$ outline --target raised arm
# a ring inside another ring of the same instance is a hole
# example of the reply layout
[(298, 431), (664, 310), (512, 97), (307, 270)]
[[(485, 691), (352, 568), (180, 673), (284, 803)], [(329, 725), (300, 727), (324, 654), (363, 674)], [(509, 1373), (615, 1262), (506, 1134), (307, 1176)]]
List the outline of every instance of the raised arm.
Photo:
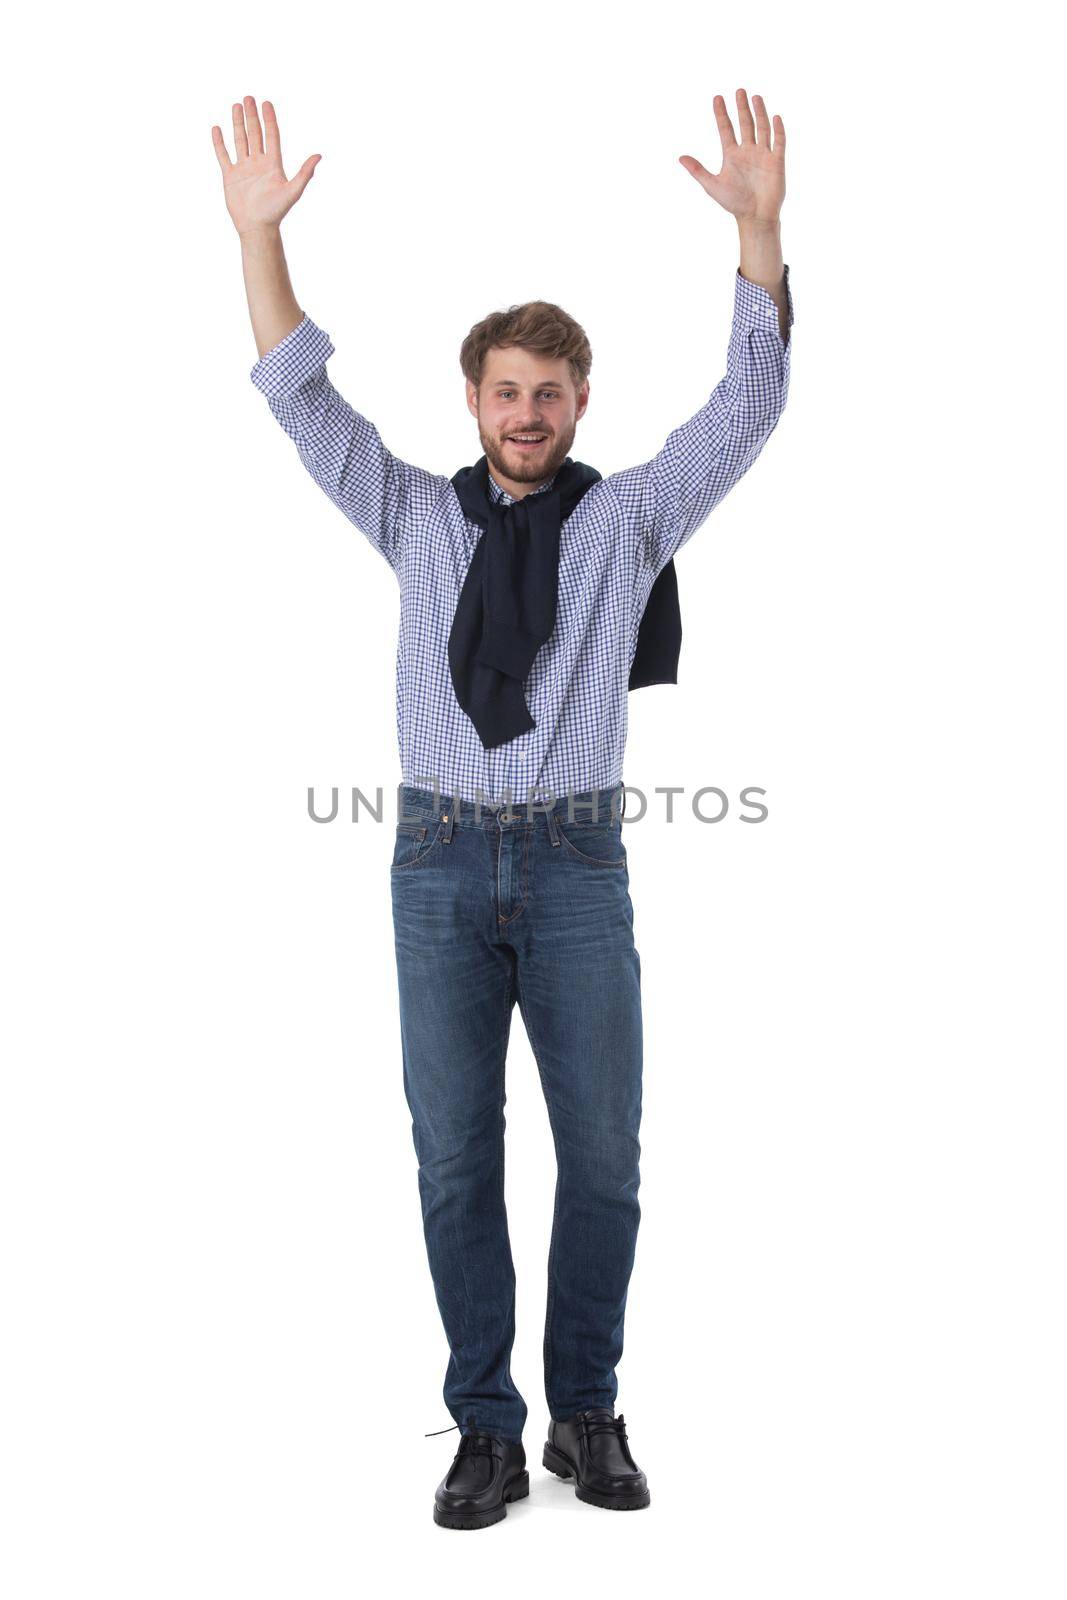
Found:
[(240, 237), (246, 294), (259, 358), (250, 374), (314, 480), (398, 572), (408, 509), (441, 490), (437, 479), (393, 455), (384, 445), (376, 427), (347, 403), (327, 378), (325, 361), (335, 352), (328, 335), (303, 313), (292, 290), (281, 237), (281, 221), (305, 189), (321, 156), (311, 155), (290, 181), (285, 178), (277, 119), (271, 102), (264, 100), (262, 127), (253, 96), (232, 106), (237, 161), (230, 161), (220, 127), (212, 127), (212, 138), (222, 172), (227, 208)]
[(779, 216), (785, 193), (784, 164), (785, 132), (781, 117), (774, 117), (774, 143), (762, 98), (753, 96), (756, 113), (754, 121), (744, 89), (737, 90), (741, 141), (736, 140), (723, 97), (715, 96), (714, 108), (723, 148), (723, 169), (715, 176), (690, 155), (678, 158), (711, 196), (736, 218), (740, 240), (740, 266), (735, 276), (733, 316), (725, 374), (696, 414), (670, 434), (661, 450), (648, 463), (613, 475), (608, 481), (642, 540), (638, 601), (642, 606), (656, 577), (757, 458), (786, 405), (789, 382), (793, 309), (787, 269), (782, 259)]
[(311, 155), (290, 181), (285, 178), (277, 119), (272, 103), (264, 100), (262, 126), (253, 96), (232, 105), (233, 133), (236, 159), (231, 162), (220, 126), (211, 127), (213, 144), (222, 174), (226, 207), (240, 238), (247, 300), (259, 357), (265, 355), (299, 324), (302, 316), (290, 283), (280, 232), (281, 222), (302, 194), (322, 156)]

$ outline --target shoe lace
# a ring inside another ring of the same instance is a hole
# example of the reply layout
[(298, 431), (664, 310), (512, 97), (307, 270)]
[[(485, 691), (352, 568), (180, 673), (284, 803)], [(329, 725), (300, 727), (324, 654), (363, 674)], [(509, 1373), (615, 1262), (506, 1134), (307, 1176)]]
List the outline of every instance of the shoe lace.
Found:
[(582, 1430), (587, 1438), (599, 1433), (613, 1433), (624, 1442), (628, 1439), (624, 1415), (613, 1418), (597, 1416), (592, 1418), (586, 1413), (580, 1413), (580, 1419)]
[[(466, 1434), (462, 1433), (456, 1452), (456, 1457), (463, 1455), (485, 1456), (491, 1459), (503, 1459), (501, 1452), (496, 1447), (496, 1442), (492, 1435), (477, 1431)], [(460, 1425), (454, 1424), (452, 1428), (434, 1431), (423, 1436), (427, 1437), (437, 1436), (452, 1431)]]

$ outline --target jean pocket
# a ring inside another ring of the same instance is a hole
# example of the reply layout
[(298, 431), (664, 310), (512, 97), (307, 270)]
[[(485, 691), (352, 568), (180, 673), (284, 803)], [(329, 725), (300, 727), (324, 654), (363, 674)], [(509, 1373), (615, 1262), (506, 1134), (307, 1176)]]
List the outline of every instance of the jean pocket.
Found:
[(627, 862), (626, 849), (622, 841), (621, 824), (557, 821), (556, 826), (567, 856), (591, 867), (624, 868)]
[(444, 822), (439, 819), (436, 832), (432, 832), (432, 824), (416, 823), (399, 823), (396, 828), (391, 871), (405, 870), (421, 865), (439, 845), (444, 831)]

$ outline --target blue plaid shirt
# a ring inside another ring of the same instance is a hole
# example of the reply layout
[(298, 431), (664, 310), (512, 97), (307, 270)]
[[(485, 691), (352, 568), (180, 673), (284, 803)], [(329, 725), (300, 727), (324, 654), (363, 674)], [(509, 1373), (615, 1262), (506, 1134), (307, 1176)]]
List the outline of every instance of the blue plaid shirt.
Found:
[[(400, 623), (396, 671), (397, 724), (403, 783), (489, 803), (550, 799), (621, 783), (628, 717), (628, 680), (641, 616), (655, 578), (757, 458), (787, 402), (792, 339), (781, 340), (777, 307), (769, 293), (737, 273), (726, 372), (696, 415), (671, 432), (660, 451), (644, 464), (613, 473), (591, 487), (561, 527), (556, 628), (535, 659), (523, 687), (535, 727), (506, 744), (487, 751), (454, 695), (447, 654), (448, 638), (467, 568), (483, 529), (466, 518), (448, 476), (420, 469), (391, 454), (372, 423), (344, 400), (327, 377), (326, 362), (335, 351), (329, 336), (308, 317), (252, 367), (251, 377), (315, 481), (389, 563), (400, 582)], [(490, 476), (490, 494), (507, 503), (513, 498)], [(794, 320), (787, 268), (788, 325)]]

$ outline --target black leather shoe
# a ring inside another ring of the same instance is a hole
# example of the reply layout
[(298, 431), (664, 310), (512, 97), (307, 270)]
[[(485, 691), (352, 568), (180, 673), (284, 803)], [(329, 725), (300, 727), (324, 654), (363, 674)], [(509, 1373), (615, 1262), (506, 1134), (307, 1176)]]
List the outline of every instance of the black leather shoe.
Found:
[(611, 1409), (600, 1407), (579, 1412), (572, 1420), (550, 1422), (543, 1458), (544, 1466), (562, 1478), (574, 1477), (576, 1497), (593, 1505), (610, 1509), (639, 1509), (650, 1505), (650, 1496), (645, 1475), (637, 1466), (629, 1450), (623, 1415), (615, 1418)]
[(507, 1503), (529, 1495), (529, 1479), (524, 1448), (521, 1443), (512, 1443), (482, 1432), (462, 1434), (451, 1468), (435, 1492), (434, 1522), (449, 1528), (476, 1529), (491, 1525), (505, 1518)]

